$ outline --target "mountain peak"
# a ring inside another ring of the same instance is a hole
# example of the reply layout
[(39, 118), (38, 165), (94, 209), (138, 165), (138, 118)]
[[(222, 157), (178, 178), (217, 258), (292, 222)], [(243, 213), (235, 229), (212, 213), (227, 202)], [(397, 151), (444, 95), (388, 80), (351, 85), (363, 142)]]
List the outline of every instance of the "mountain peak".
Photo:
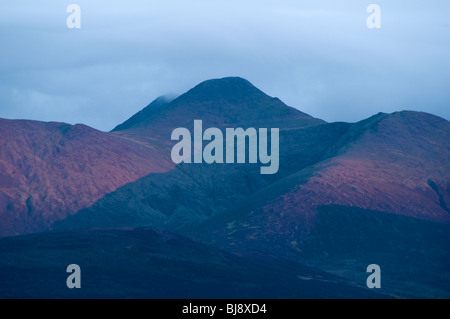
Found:
[(247, 80), (240, 77), (224, 77), (226, 78), (213, 79), (202, 82), (181, 96), (180, 97), (184, 102), (195, 101), (193, 100), (214, 101), (226, 101), (235, 104), (240, 104), (244, 102), (259, 100), (270, 97), (260, 90)]
[(200, 83), (194, 87), (191, 91), (197, 90), (216, 91), (221, 92), (229, 90), (233, 90), (232, 94), (235, 93), (235, 90), (239, 91), (244, 90), (253, 90), (258, 92), (262, 92), (256, 88), (251, 82), (243, 78), (239, 77), (225, 77), (221, 78), (206, 80)]
[(205, 86), (223, 86), (228, 85), (241, 86), (245, 86), (254, 87), (249, 81), (241, 77), (237, 76), (229, 76), (231, 77), (227, 77), (212, 79), (206, 80), (198, 84), (196, 87)]
[(185, 127), (192, 124), (195, 119), (202, 119), (206, 125), (220, 128), (227, 126), (295, 128), (311, 126), (325, 123), (324, 121), (314, 118), (300, 111), (288, 106), (281, 101), (266, 94), (257, 88), (247, 80), (239, 77), (227, 77), (204, 81), (172, 101), (159, 98), (125, 122), (116, 127), (113, 131), (126, 131), (130, 133), (129, 129), (138, 131), (147, 130), (146, 135), (154, 138), (158, 136), (170, 136), (170, 131), (177, 127)]

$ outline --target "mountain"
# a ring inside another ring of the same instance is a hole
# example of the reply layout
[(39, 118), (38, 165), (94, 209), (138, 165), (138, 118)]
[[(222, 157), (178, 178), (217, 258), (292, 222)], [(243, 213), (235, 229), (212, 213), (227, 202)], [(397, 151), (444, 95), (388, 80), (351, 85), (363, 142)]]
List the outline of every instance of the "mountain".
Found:
[(114, 192), (107, 195), (93, 205), (64, 220), (53, 225), (53, 229), (82, 228), (95, 227), (100, 224), (110, 227), (134, 227), (144, 225), (178, 231), (188, 226), (197, 227), (200, 223), (229, 209), (236, 207), (243, 201), (249, 200), (250, 196), (282, 179), (310, 166), (320, 160), (330, 157), (334, 153), (329, 150), (350, 127), (346, 124), (317, 125), (301, 129), (280, 130), (280, 145), (290, 145), (290, 147), (280, 148), (280, 168), (278, 173), (274, 175), (260, 175), (259, 167), (251, 164), (179, 164), (170, 172), (159, 174), (150, 174), (136, 181), (119, 188)]
[[(280, 257), (303, 262), (325, 271), (347, 276), (349, 280), (363, 280), (354, 276), (362, 266), (380, 258), (388, 269), (405, 269), (408, 284), (398, 282), (399, 271), (393, 271), (385, 278), (391, 293), (406, 297), (448, 295), (450, 284), (444, 261), (450, 255), (450, 248), (444, 239), (448, 236), (450, 185), (450, 122), (426, 113), (404, 111), (391, 114), (380, 113), (357, 123), (318, 123), (304, 127), (283, 128), (280, 132), (280, 171), (274, 176), (261, 176), (254, 165), (246, 164), (180, 164), (172, 171), (161, 174), (151, 174), (118, 189), (77, 214), (55, 224), (54, 229), (90, 228), (101, 225), (109, 227), (125, 227), (150, 226), (177, 232), (240, 254), (252, 251), (274, 254)], [(342, 236), (342, 224), (354, 230), (371, 229), (367, 234), (346, 232), (349, 242), (341, 247), (342, 255), (325, 262), (330, 250), (337, 249), (330, 238)], [(353, 243), (359, 247), (374, 241), (379, 243), (377, 254), (363, 253), (348, 243)], [(378, 225), (388, 245), (380, 241), (372, 224)], [(418, 260), (405, 265), (409, 255), (418, 255)], [(187, 123), (197, 116), (190, 114)], [(328, 227), (322, 231), (324, 219)], [(361, 213), (370, 217), (361, 220)], [(390, 245), (399, 248), (390, 250)], [(342, 262), (349, 263), (343, 268)]]
[(203, 118), (205, 125), (212, 124), (220, 126), (266, 124), (267, 120), (282, 127), (306, 127), (324, 123), (284, 104), (278, 99), (269, 97), (244, 79), (238, 78), (226, 78), (206, 81), (172, 101), (166, 97), (161, 97), (109, 133), (101, 132), (80, 124), (74, 126), (62, 123), (15, 120), (0, 120), (0, 165), (2, 174), (0, 180), (0, 237), (46, 230), (55, 222), (63, 219), (92, 204), (106, 194), (113, 191), (119, 187), (151, 173), (161, 173), (172, 169), (174, 165), (170, 158), (170, 146), (174, 144), (170, 139), (171, 129), (182, 126), (192, 127), (194, 119)]
[[(449, 206), (450, 186), (449, 140), (450, 122), (425, 113), (400, 112), (392, 114), (380, 114), (355, 124), (338, 123), (317, 125), (301, 129), (283, 130), (280, 134), (280, 172), (274, 176), (267, 177), (259, 175), (255, 166), (247, 164), (179, 165), (175, 170), (165, 174), (152, 174), (118, 189), (85, 210), (58, 225), (87, 227), (105, 223), (110, 227), (148, 225), (177, 230), (187, 223), (196, 225), (213, 217), (210, 224), (217, 218), (220, 229), (225, 223), (234, 223), (236, 214), (243, 225), (265, 225), (252, 230), (250, 238), (258, 238), (257, 233), (272, 234), (274, 227), (279, 227), (278, 236), (295, 237), (295, 242), (301, 243), (313, 226), (317, 206), (334, 204), (386, 212), (444, 223), (450, 222)], [(227, 231), (234, 233), (241, 225), (237, 223)]]
[[(450, 222), (450, 122), (427, 113), (405, 111), (388, 114), (380, 113), (357, 123), (327, 123), (287, 106), (277, 99), (268, 96), (240, 77), (204, 81), (176, 99), (159, 98), (108, 134), (84, 127), (79, 127), (92, 132), (76, 143), (70, 135), (64, 145), (71, 141), (70, 158), (73, 164), (59, 163), (67, 157), (46, 151), (45, 163), (52, 163), (39, 176), (50, 176), (47, 184), (59, 189), (58, 198), (85, 200), (76, 213), (69, 205), (54, 204), (31, 231), (52, 229), (56, 231), (25, 238), (45, 241), (45, 236), (52, 236), (56, 251), (65, 250), (57, 241), (83, 242), (86, 237), (98, 237), (95, 250), (101, 253), (110, 248), (101, 236), (120, 236), (116, 242), (119, 248), (136, 229), (158, 229), (176, 233), (246, 260), (272, 263), (281, 260), (264, 276), (291, 274), (291, 265), (305, 265), (310, 269), (339, 277), (347, 284), (365, 285), (367, 264), (378, 263), (383, 270), (383, 294), (412, 298), (450, 297), (450, 247), (448, 241)], [(172, 164), (169, 156), (171, 148), (176, 142), (170, 139), (171, 131), (180, 126), (191, 130), (195, 119), (202, 119), (204, 127), (233, 128), (263, 127), (280, 129), (279, 171), (272, 175), (260, 175), (259, 164)], [(89, 194), (80, 193), (81, 186), (99, 183), (104, 176), (120, 176), (136, 172), (126, 180), (116, 181), (88, 203)], [(49, 145), (36, 146), (33, 152), (59, 147), (58, 128), (42, 134), (42, 127), (63, 124), (40, 123), (40, 128), (21, 136), (44, 136)], [(76, 175), (69, 170), (70, 182), (63, 185), (54, 174), (64, 172), (80, 161), (94, 168)], [(18, 153), (11, 156), (0, 153), (2, 159), (17, 158), (16, 166), (24, 161), (26, 167), (36, 167), (20, 157), (23, 151), (17, 144), (12, 148)], [(42, 205), (47, 205), (44, 192), (51, 187), (38, 182)], [(208, 268), (196, 268), (195, 280), (201, 281)], [(109, 160), (111, 164), (109, 173), (105, 175), (101, 164)], [(27, 174), (22, 180), (24, 185), (34, 184)], [(127, 251), (114, 251), (114, 256), (125, 256)], [(14, 246), (18, 256), (27, 254)], [(93, 147), (81, 155), (88, 144)], [(180, 260), (180, 275), (185, 270)], [(171, 278), (169, 286), (178, 287)], [(35, 194), (28, 188), (23, 194)], [(5, 225), (13, 224), (13, 217)], [(9, 140), (21, 135), (14, 134)], [(15, 276), (24, 276), (20, 271)]]
[(135, 180), (152, 172), (164, 172), (172, 168), (172, 163), (155, 147), (96, 130), (84, 125), (70, 125), (63, 123), (0, 119), (0, 237), (46, 230), (52, 223), (89, 206), (104, 195), (123, 185)]
[[(65, 232), (51, 232), (0, 239), (0, 298), (169, 298), (173, 299), (212, 298), (320, 298), (386, 298), (387, 296), (346, 281), (337, 276), (318, 271), (298, 263), (267, 256), (258, 256), (248, 257), (235, 255), (181, 236), (148, 228), (128, 229), (99, 229)], [(66, 280), (69, 275), (66, 271), (67, 266), (74, 263), (80, 266), (81, 274), (81, 289), (67, 289)], [(279, 273), (281, 267), (284, 271)]]
[[(240, 225), (266, 225), (253, 230), (247, 229), (249, 238), (256, 238), (271, 233), (288, 237), (290, 241), (301, 242), (313, 226), (317, 207), (323, 205), (340, 205), (380, 211), (448, 224), (450, 220), (449, 208), (450, 188), (450, 122), (428, 114), (413, 112), (400, 112), (392, 114), (379, 114), (367, 120), (355, 124), (337, 140), (335, 155), (302, 169), (281, 180), (248, 199), (247, 203), (233, 209), (239, 212), (235, 214), (227, 212), (228, 222), (234, 222), (234, 216), (239, 215), (240, 222), (229, 228), (228, 232), (239, 232)], [(302, 225), (303, 232), (299, 232), (298, 225)]]
[(220, 247), (234, 251), (244, 250), (275, 251), (281, 257), (299, 260), (317, 268), (344, 276), (352, 280), (362, 280), (362, 276), (355, 278), (361, 268), (375, 262), (387, 271), (383, 277), (385, 291), (407, 298), (442, 296), (447, 299), (450, 295), (450, 263), (449, 225), (450, 167), (450, 122), (428, 114), (413, 112), (399, 112), (392, 114), (379, 114), (369, 119), (353, 125), (336, 143), (337, 150), (335, 155), (297, 172), (273, 184), (191, 230), (196, 237)]
[(112, 132), (137, 139), (166, 145), (171, 143), (170, 138), (172, 130), (179, 127), (185, 127), (192, 130), (194, 119), (202, 119), (204, 127), (216, 127), (222, 129), (229, 127), (233, 128), (240, 127), (246, 128), (251, 127), (278, 128), (282, 129), (307, 127), (325, 123), (323, 120), (317, 119), (286, 105), (277, 98), (270, 97), (255, 87), (247, 80), (237, 77), (228, 77), (226, 78), (204, 81), (187, 92), (170, 102), (163, 98), (159, 98), (128, 120), (114, 128)]
[(131, 130), (148, 129), (161, 136), (165, 132), (177, 127), (186, 127), (192, 124), (192, 119), (202, 119), (205, 124), (219, 128), (228, 127), (258, 127), (262, 125), (269, 127), (284, 127), (288, 128), (303, 127), (324, 123), (324, 120), (316, 119), (298, 110), (286, 105), (277, 98), (270, 97), (255, 87), (247, 80), (237, 77), (224, 78), (205, 81), (173, 100), (162, 97), (158, 98), (141, 111), (112, 130), (116, 132)]

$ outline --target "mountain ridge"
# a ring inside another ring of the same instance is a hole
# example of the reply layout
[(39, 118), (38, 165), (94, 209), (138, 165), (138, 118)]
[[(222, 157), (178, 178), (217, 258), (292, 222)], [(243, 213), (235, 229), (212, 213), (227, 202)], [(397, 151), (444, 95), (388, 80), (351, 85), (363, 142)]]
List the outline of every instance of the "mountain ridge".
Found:
[[(434, 290), (445, 297), (450, 293), (448, 268), (449, 244), (443, 240), (450, 231), (450, 122), (428, 113), (408, 111), (376, 114), (369, 118), (355, 123), (326, 123), (292, 108), (260, 91), (242, 78), (222, 78), (203, 82), (172, 101), (159, 98), (110, 132), (101, 132), (86, 126), (52, 122), (0, 120), (0, 237), (33, 232), (44, 232), (31, 237), (49, 243), (56, 256), (63, 256), (66, 246), (83, 247), (87, 240), (107, 255), (117, 248), (116, 253), (128, 255), (129, 238), (138, 235), (140, 241), (131, 245), (150, 247), (153, 231), (142, 231), (137, 228), (156, 228), (207, 243), (226, 252), (249, 257), (252, 262), (261, 257), (282, 258), (284, 262), (271, 269), (267, 276), (275, 276), (292, 270), (291, 265), (299, 261), (328, 273), (342, 275), (345, 282), (364, 284), (364, 266), (377, 261), (387, 272), (385, 293), (409, 297), (431, 296)], [(170, 133), (176, 126), (191, 129), (195, 119), (203, 119), (205, 127), (280, 127), (279, 171), (272, 175), (260, 175), (258, 164), (173, 164), (170, 158), (170, 149), (177, 142), (171, 140)], [(16, 245), (23, 239), (13, 236), (14, 251), (0, 250), (5, 258), (29, 256)], [(182, 276), (185, 269), (196, 269), (200, 283), (207, 268), (191, 268), (191, 262), (177, 261)], [(0, 269), (3, 273), (12, 269), (16, 279), (25, 275), (13, 263)], [(109, 247), (104, 238), (115, 238), (118, 247)], [(54, 270), (43, 267), (43, 278)], [(90, 265), (96, 269), (105, 265), (98, 261)], [(411, 254), (416, 254), (418, 259), (408, 263)], [(0, 240), (2, 248), (10, 239)], [(256, 269), (243, 267), (251, 273)], [(142, 291), (130, 291), (141, 296)], [(224, 267), (227, 273), (234, 268)]]

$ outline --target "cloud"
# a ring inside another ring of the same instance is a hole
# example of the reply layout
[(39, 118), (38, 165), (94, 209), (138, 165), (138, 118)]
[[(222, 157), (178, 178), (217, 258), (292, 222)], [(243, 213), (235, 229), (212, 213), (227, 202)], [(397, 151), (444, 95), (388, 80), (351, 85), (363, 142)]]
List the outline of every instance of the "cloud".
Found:
[[(367, 1), (227, 1), (223, 0), (167, 1), (86, 1), (29, 1), (1, 2), (0, 7), (0, 72), (0, 117), (63, 121), (71, 123), (81, 122), (102, 130), (109, 130), (142, 108), (155, 98), (166, 93), (182, 93), (203, 80), (232, 75), (245, 77), (265, 92), (314, 116), (330, 121), (357, 121), (380, 111), (389, 112), (404, 109), (425, 111), (450, 119), (450, 94), (446, 84), (450, 82), (450, 57), (449, 29), (444, 27), (450, 7), (449, 1), (399, 3), (385, 0), (376, 2), (382, 7), (382, 29), (369, 29), (365, 26)], [(65, 26), (66, 6), (73, 2), (80, 5), (82, 12), (82, 29), (70, 30)]]

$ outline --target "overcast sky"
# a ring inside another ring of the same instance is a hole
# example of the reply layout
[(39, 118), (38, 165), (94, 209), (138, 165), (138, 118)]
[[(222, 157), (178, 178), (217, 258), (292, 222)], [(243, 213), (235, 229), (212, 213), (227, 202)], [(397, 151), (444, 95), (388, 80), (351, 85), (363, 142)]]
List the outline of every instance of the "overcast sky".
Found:
[[(158, 1), (138, 0), (117, 1), (91, 0), (1, 0), (0, 5), (0, 117), (14, 119), (18, 118), (86, 124), (101, 130), (109, 130), (141, 109), (157, 97), (169, 93), (181, 94), (204, 80), (229, 76), (242, 76), (269, 95), (278, 97), (287, 104), (323, 120), (355, 122), (379, 112), (390, 112), (407, 109), (429, 112), (450, 120), (450, 0), (372, 1), (350, 0), (285, 1), (243, 0), (162, 0)], [(366, 27), (367, 5), (375, 3), (381, 7), (381, 29), (370, 29)], [(81, 6), (81, 29), (68, 29), (66, 8), (71, 2)]]

